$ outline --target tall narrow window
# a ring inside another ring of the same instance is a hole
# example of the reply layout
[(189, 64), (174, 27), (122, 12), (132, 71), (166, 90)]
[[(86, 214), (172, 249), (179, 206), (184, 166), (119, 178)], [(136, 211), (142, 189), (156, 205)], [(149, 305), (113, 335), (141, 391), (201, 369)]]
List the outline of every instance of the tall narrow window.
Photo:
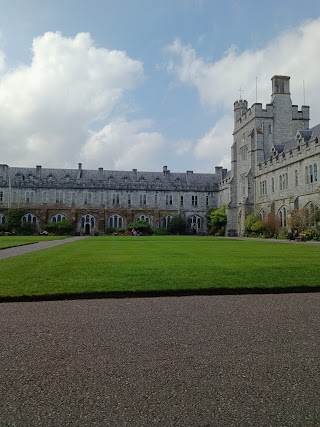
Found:
[(184, 198), (182, 195), (180, 198), (180, 205), (183, 206), (184, 204)]
[(298, 184), (298, 170), (295, 170), (294, 173), (294, 177), (295, 185), (297, 188)]
[(313, 167), (314, 178), (314, 182), (318, 182), (318, 175), (317, 168), (317, 164), (314, 164)]
[(207, 194), (206, 199), (206, 206), (209, 206), (209, 197)]
[(271, 178), (271, 182), (272, 192), (273, 194), (275, 190), (275, 182), (274, 178)]
[(4, 195), (3, 191), (0, 191), (0, 202), (3, 202), (4, 196)]
[(128, 194), (128, 205), (131, 205), (131, 194)]

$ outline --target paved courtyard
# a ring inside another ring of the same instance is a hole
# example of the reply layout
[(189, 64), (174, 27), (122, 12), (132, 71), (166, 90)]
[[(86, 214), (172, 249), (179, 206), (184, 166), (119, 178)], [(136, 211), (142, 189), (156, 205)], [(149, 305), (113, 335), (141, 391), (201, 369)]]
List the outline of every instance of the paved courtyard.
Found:
[(36, 427), (57, 426), (162, 426), (209, 426), (228, 427), (255, 426), (259, 427), (320, 426), (320, 342), (320, 293), (305, 294), (200, 296), (160, 298), (81, 300), (0, 304), (0, 426)]

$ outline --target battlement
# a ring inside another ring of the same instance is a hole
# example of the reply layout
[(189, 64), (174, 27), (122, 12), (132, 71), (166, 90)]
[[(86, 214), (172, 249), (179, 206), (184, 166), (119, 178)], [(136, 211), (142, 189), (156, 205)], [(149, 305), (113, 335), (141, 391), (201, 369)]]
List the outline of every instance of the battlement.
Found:
[[(254, 103), (251, 108), (245, 110), (245, 111), (238, 119), (235, 123), (235, 127), (234, 132), (235, 133), (244, 126), (254, 119), (274, 119), (274, 104), (267, 104), (265, 109), (262, 108), (262, 103)], [(292, 120), (305, 120), (307, 125), (310, 118), (310, 107), (303, 105), (299, 111), (297, 105), (292, 105)]]
[(294, 163), (311, 157), (315, 155), (320, 154), (320, 145), (318, 137), (298, 145), (288, 151), (284, 151), (278, 154), (273, 155), (267, 160), (257, 166), (256, 171), (256, 176), (259, 176), (269, 172), (273, 172), (282, 168), (290, 165)]

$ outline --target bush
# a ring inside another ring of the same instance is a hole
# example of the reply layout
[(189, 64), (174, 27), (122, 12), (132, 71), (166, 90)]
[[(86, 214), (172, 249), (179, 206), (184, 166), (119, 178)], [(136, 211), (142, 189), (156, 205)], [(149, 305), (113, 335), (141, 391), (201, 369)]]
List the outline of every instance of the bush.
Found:
[(143, 220), (139, 220), (128, 224), (128, 229), (130, 230), (133, 228), (140, 233), (147, 235), (153, 234), (153, 230), (151, 229), (150, 225), (147, 221)]
[(184, 219), (180, 216), (174, 216), (169, 223), (168, 228), (168, 232), (172, 234), (183, 234), (185, 231), (186, 227), (186, 223)]
[(106, 234), (111, 235), (115, 232), (115, 228), (113, 227), (106, 227), (105, 232)]

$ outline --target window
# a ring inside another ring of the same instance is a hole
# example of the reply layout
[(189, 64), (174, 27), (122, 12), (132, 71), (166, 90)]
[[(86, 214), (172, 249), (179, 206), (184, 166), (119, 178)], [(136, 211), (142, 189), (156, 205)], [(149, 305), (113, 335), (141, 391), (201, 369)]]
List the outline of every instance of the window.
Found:
[(241, 191), (241, 195), (244, 196), (245, 194), (246, 187), (245, 183), (246, 185), (245, 177), (243, 174), (240, 179)]
[(172, 216), (167, 216), (163, 218), (162, 217), (160, 224), (161, 222), (161, 227), (165, 228), (166, 229), (167, 229), (170, 223), (173, 218)]
[(2, 225), (6, 223), (6, 219), (4, 215), (0, 214), (0, 224)]
[(274, 178), (271, 178), (271, 183), (272, 193), (276, 192), (275, 191), (275, 182)]
[(113, 195), (113, 199), (112, 203), (115, 204), (119, 204), (120, 200), (119, 194), (118, 193), (114, 193)]
[(312, 164), (310, 165), (305, 167), (305, 183), (307, 184), (311, 184), (317, 182), (318, 182), (318, 177), (317, 164)]
[(154, 201), (155, 205), (159, 204), (158, 203), (158, 196), (159, 195), (155, 194)]
[(183, 206), (184, 204), (184, 198), (182, 195), (180, 198), (180, 205)]
[(42, 194), (42, 203), (46, 204), (47, 202), (47, 193), (45, 190)]
[(197, 234), (198, 231), (201, 230), (202, 222), (200, 217), (196, 215), (192, 216), (188, 219), (188, 228), (190, 232), (191, 230), (193, 234)]
[(280, 190), (284, 190), (288, 189), (288, 173), (283, 173), (285, 174), (281, 174), (279, 178), (279, 184)]
[(100, 204), (102, 205), (104, 202), (104, 195), (101, 191), (100, 198)]
[(263, 221), (265, 217), (265, 213), (264, 210), (261, 210), (259, 214), (259, 217), (260, 221)]
[(173, 204), (173, 200), (172, 195), (166, 195), (166, 205), (171, 205)]
[(209, 206), (209, 197), (207, 194), (206, 199), (206, 206)]
[(84, 204), (92, 204), (92, 193), (86, 193), (88, 192), (84, 193)]
[(32, 203), (33, 203), (34, 199), (34, 192), (30, 191), (32, 192), (27, 191), (26, 194), (26, 198), (25, 200), (27, 204)]
[(268, 126), (268, 133), (271, 134), (272, 134), (272, 126), (270, 123)]
[(294, 173), (294, 177), (295, 187), (299, 186), (298, 185), (298, 170), (295, 170)]
[(240, 160), (244, 161), (245, 159), (246, 161), (247, 155), (247, 145), (246, 145), (240, 148)]
[(266, 195), (267, 193), (267, 182), (268, 181), (264, 180), (260, 182), (260, 195)]
[(51, 219), (51, 222), (56, 223), (60, 222), (64, 220), (66, 220), (66, 216), (62, 214), (58, 214), (54, 215)]
[(38, 220), (36, 216), (30, 213), (26, 214), (22, 217), (22, 223), (26, 223), (37, 224), (38, 222)]
[(128, 194), (128, 205), (131, 205), (131, 194)]
[(0, 202), (3, 202), (4, 196), (4, 195), (3, 191), (0, 191)]
[(74, 204), (75, 204), (75, 201), (76, 195), (73, 191), (71, 198), (71, 203)]
[(56, 203), (63, 203), (63, 192), (61, 191), (56, 191)]
[(140, 205), (146, 205), (146, 194), (140, 194)]
[(116, 229), (124, 227), (123, 226), (123, 218), (121, 216), (117, 215), (112, 215), (109, 219), (109, 226)]
[(150, 223), (150, 218), (148, 216), (144, 215), (139, 215), (141, 216), (136, 217), (136, 221), (141, 221), (139, 220), (145, 221), (149, 223)]
[(198, 204), (198, 196), (196, 195), (192, 195), (192, 206), (197, 206)]
[(282, 228), (287, 226), (287, 210), (284, 206), (283, 208), (279, 210), (279, 213), (280, 225)]

